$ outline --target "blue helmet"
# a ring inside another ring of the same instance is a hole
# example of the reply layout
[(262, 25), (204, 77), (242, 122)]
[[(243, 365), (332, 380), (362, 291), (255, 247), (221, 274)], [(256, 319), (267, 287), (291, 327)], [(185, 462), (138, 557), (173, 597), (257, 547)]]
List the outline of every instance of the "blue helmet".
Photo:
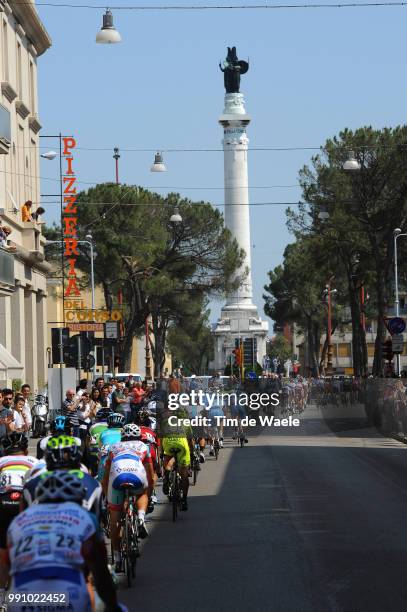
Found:
[(108, 416), (107, 421), (109, 429), (110, 428), (122, 428), (124, 425), (126, 420), (124, 416), (124, 415), (117, 413), (112, 413)]
[(106, 422), (108, 418), (108, 417), (111, 413), (110, 409), (106, 408), (100, 408), (96, 413), (95, 417), (97, 422)]
[(55, 418), (51, 423), (50, 428), (52, 433), (64, 433), (66, 428), (67, 424), (66, 416), (62, 415), (59, 415), (55, 417)]

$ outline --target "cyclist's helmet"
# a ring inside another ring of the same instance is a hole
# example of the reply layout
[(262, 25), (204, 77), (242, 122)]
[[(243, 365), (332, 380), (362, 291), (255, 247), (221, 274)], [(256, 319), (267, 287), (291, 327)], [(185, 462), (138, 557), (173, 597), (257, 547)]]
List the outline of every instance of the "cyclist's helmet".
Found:
[(121, 433), (121, 438), (123, 441), (130, 440), (136, 440), (140, 439), (141, 435), (141, 431), (140, 427), (136, 424), (132, 423), (129, 423), (124, 426)]
[(51, 422), (50, 427), (50, 431), (54, 434), (60, 434), (65, 432), (67, 424), (67, 420), (65, 415), (59, 415)]
[(28, 447), (28, 439), (26, 435), (22, 433), (18, 432), (12, 432), (1, 438), (2, 455), (6, 455), (18, 453), (26, 450)]
[(82, 454), (75, 438), (65, 435), (61, 435), (57, 437), (51, 437), (48, 441), (45, 451), (45, 456), (47, 467), (49, 470), (80, 468)]
[(35, 498), (38, 503), (50, 503), (73, 502), (81, 504), (86, 494), (86, 489), (76, 474), (60, 470), (56, 470), (50, 474), (48, 473), (41, 479), (35, 490)]
[(112, 413), (108, 416), (107, 421), (109, 429), (110, 428), (121, 428), (123, 427), (125, 423), (125, 419), (124, 415), (117, 413)]
[(96, 422), (106, 422), (108, 417), (111, 413), (110, 409), (106, 408), (101, 408), (96, 412), (95, 419), (96, 417)]

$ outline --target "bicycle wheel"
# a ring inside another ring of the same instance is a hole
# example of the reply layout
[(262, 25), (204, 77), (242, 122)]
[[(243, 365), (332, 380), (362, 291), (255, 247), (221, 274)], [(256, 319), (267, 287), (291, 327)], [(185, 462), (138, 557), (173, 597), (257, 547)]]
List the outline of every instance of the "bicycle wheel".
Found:
[(132, 556), (131, 550), (132, 540), (132, 534), (131, 519), (128, 512), (126, 511), (124, 528), (126, 545), (125, 546), (125, 558), (124, 558), (126, 569), (127, 584), (130, 589), (132, 585), (132, 580), (134, 576)]
[(215, 460), (218, 460), (219, 452), (219, 443), (216, 441), (214, 445), (214, 452)]

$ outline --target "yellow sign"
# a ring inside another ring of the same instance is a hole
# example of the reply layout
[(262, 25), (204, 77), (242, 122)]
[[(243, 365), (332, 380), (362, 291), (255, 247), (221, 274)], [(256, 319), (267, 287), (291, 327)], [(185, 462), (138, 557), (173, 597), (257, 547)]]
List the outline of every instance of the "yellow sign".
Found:
[(69, 322), (88, 322), (103, 323), (107, 321), (118, 321), (122, 320), (122, 314), (120, 310), (112, 310), (111, 312), (105, 309), (96, 309), (92, 311), (92, 309), (88, 308), (82, 300), (65, 300), (65, 320), (69, 325)]

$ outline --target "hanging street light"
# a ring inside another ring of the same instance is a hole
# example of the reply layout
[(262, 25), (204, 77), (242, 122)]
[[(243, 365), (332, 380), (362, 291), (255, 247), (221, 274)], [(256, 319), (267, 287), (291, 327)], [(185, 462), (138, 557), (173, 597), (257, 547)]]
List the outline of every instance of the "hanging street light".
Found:
[(361, 167), (359, 163), (355, 157), (353, 151), (349, 151), (348, 155), (348, 159), (344, 162), (343, 166), (343, 170), (352, 172), (354, 171), (358, 171), (362, 168)]
[(101, 29), (97, 34), (96, 39), (96, 43), (103, 44), (113, 44), (121, 42), (121, 37), (119, 33), (115, 28), (113, 22), (113, 16), (110, 9), (106, 9), (106, 12), (103, 16), (103, 24)]
[(164, 163), (162, 155), (159, 151), (155, 155), (154, 163), (151, 167), (151, 172), (165, 172), (167, 169)]
[(174, 209), (174, 213), (172, 214), (170, 218), (170, 222), (175, 225), (182, 223), (182, 216), (180, 215), (178, 207), (175, 207)]
[(48, 160), (54, 160), (57, 155), (58, 154), (54, 151), (51, 150), (45, 153), (41, 154), (41, 157)]

